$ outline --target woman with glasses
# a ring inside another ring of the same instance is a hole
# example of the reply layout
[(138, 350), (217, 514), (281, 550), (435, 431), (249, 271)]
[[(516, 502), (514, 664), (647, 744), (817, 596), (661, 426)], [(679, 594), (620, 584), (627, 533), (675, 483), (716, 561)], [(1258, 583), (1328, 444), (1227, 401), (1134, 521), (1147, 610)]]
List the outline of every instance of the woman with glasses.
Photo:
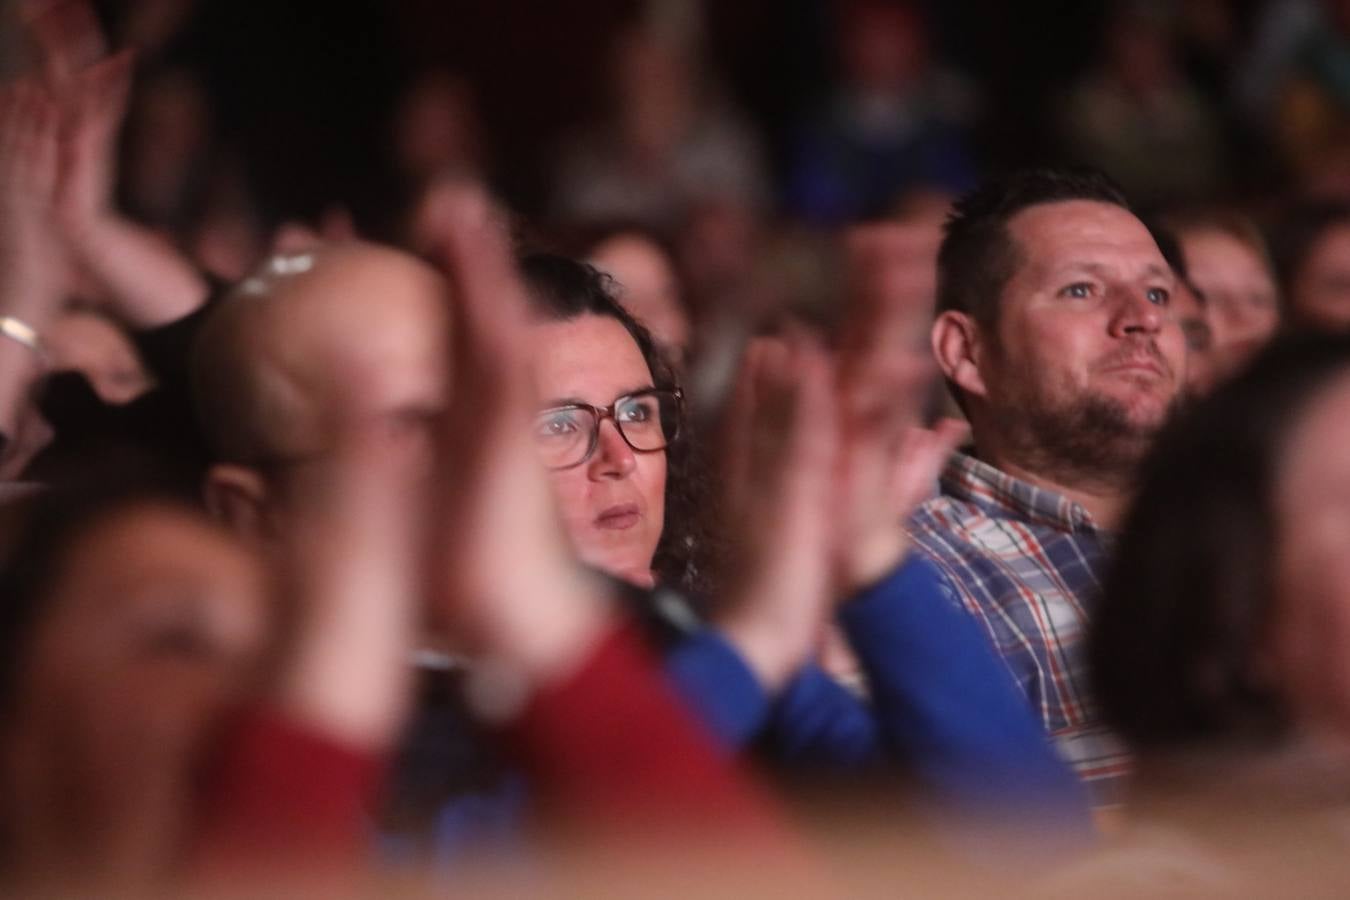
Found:
[(677, 440), (683, 419), (682, 396), (647, 330), (606, 293), (601, 276), (589, 267), (565, 258), (541, 254), (527, 257), (521, 265), (539, 317), (533, 327), (534, 377), (542, 408), (534, 423), (534, 438), (542, 462), (550, 471), (566, 529), (582, 562), (641, 587), (651, 588), (658, 580), (683, 585), (688, 579), (689, 524), (695, 518), (671, 489), (685, 484), (687, 446)]

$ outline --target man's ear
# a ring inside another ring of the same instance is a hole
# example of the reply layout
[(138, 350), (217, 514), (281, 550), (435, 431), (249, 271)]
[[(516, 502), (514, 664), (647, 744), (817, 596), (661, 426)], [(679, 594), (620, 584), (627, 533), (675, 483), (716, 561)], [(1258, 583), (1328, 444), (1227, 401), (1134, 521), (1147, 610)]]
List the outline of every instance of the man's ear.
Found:
[(949, 310), (941, 313), (934, 323), (931, 333), (931, 342), (934, 355), (945, 378), (956, 385), (966, 394), (985, 398), (987, 392), (979, 364), (981, 353), (980, 336), (978, 326), (970, 316), (964, 313)]
[(235, 533), (250, 540), (266, 541), (270, 534), (268, 510), (270, 497), (267, 483), (259, 472), (251, 468), (233, 464), (215, 464), (208, 469), (203, 488), (204, 502), (211, 515)]

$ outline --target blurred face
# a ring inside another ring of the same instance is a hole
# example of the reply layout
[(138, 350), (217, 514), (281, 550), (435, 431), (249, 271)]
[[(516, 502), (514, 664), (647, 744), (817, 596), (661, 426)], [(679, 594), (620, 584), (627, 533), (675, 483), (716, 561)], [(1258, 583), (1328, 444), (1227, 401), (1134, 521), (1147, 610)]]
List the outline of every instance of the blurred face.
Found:
[[(1016, 214), (1007, 225), (1022, 260), (1002, 293), (997, 339), (980, 349), (978, 363), (986, 393), (987, 435), (1034, 472), (1038, 466), (1073, 466), (1108, 474), (1137, 461), (1177, 401), (1186, 371), (1183, 336), (1170, 310), (1176, 279), (1144, 225), (1128, 211), (1106, 203), (1076, 200), (1039, 205)], [(976, 443), (984, 443), (977, 425)]]
[(1350, 329), (1350, 223), (1331, 228), (1312, 247), (1290, 287), (1290, 303), (1293, 314), (1299, 323), (1318, 329), (1335, 330)]
[(269, 617), (260, 571), (239, 546), (190, 512), (148, 502), (113, 513), (76, 539), (34, 631), (16, 686), (19, 703), (6, 746), (7, 800), (25, 823), (25, 840), (36, 844), (28, 862), (39, 867), (74, 854), (94, 873), (107, 866), (155, 868), (180, 847), (199, 753), (221, 715), (249, 688), (260, 658)]
[(167, 506), (146, 504), (115, 513), (77, 541), (49, 602), (50, 613), (37, 631), (27, 672), (29, 697), (45, 710), (84, 713), (128, 734), (143, 726), (147, 735), (179, 727), (173, 718), (196, 721), (238, 690), (259, 653), (266, 625), (263, 582), (252, 557), (214, 527), (187, 512)]
[(679, 287), (671, 261), (657, 245), (639, 235), (618, 235), (602, 243), (591, 253), (591, 263), (614, 279), (621, 289), (620, 298), (625, 308), (646, 327), (674, 361), (679, 362), (685, 357), (690, 339), (690, 324), (681, 302)]
[(356, 407), (378, 418), (392, 433), (429, 446), (431, 420), (444, 408), (450, 322), (443, 281), (428, 268), (390, 252), (356, 249), (343, 258), (328, 258), (312, 280), (290, 295), (278, 295), (276, 319), (260, 329), (266, 370), (260, 376), (269, 392), (266, 428), (277, 458), (300, 460), (324, 456), (331, 446), (334, 419)]
[(1276, 556), (1277, 601), (1274, 652), (1276, 669), (1300, 722), (1326, 727), (1350, 739), (1350, 623), (1350, 466), (1343, 451), (1350, 441), (1350, 375), (1341, 375), (1314, 401), (1288, 443), (1277, 486), (1276, 509), (1280, 544)]
[[(652, 584), (651, 563), (663, 529), (666, 474), (665, 451), (635, 452), (621, 436), (612, 418), (601, 420), (596, 448), (590, 458), (578, 465), (550, 472), (559, 507), (571, 543), (583, 562), (612, 575), (641, 585)], [(652, 375), (635, 341), (620, 322), (609, 317), (587, 314), (568, 321), (544, 321), (533, 325), (534, 379), (541, 409), (577, 402), (605, 408), (620, 397), (653, 386)]]
[(1203, 396), (1211, 390), (1215, 381), (1214, 338), (1207, 309), (1187, 284), (1179, 279), (1172, 297), (1172, 312), (1184, 336), (1187, 354), (1186, 365), (1186, 391), (1193, 396)]
[(1229, 368), (1243, 362), (1272, 336), (1279, 323), (1278, 293), (1273, 277), (1262, 257), (1250, 246), (1234, 237), (1219, 231), (1195, 231), (1181, 235), (1181, 244), (1191, 278), (1205, 296), (1215, 352)]

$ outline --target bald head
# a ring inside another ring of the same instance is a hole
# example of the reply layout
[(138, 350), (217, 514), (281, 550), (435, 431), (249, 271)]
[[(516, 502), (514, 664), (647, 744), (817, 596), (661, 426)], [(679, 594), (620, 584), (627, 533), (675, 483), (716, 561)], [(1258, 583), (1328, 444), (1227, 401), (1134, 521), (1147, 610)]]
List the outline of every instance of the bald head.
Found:
[(449, 323), (446, 283), (439, 273), (415, 257), (387, 247), (352, 242), (269, 259), (260, 272), (244, 281), (213, 311), (198, 338), (193, 358), (193, 386), (204, 429), (219, 460), (246, 464), (303, 457), (322, 452), (328, 446), (331, 424), (359, 390), (361, 402), (391, 417), (424, 417), (442, 405)]

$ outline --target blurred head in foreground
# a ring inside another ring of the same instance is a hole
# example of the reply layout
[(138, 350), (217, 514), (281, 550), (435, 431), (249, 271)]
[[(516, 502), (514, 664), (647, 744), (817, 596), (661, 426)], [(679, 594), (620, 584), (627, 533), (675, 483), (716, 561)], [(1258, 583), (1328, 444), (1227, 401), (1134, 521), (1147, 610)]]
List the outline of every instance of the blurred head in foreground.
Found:
[(193, 386), (202, 422), (217, 461), (208, 474), (205, 489), (208, 508), (236, 531), (267, 540), (285, 531), (288, 505), (320, 469), (332, 449), (337, 424), (358, 404), (375, 414), (396, 436), (430, 446), (430, 423), (443, 407), (449, 344), (449, 314), (446, 283), (438, 272), (413, 256), (390, 248), (353, 241), (270, 258), (259, 273), (245, 280), (212, 314), (199, 336), (194, 357)]
[(194, 779), (220, 716), (256, 682), (271, 621), (263, 575), (252, 556), (223, 531), (169, 495), (124, 478), (86, 489), (55, 489), (3, 510), (8, 530), (0, 588), (5, 599), (0, 654), (0, 788), (0, 843), (4, 875), (14, 881), (59, 879), (136, 882), (163, 872), (181, 849), (190, 814)]
[(1343, 451), (1350, 439), (1350, 338), (1312, 335), (1280, 339), (1255, 359), (1251, 367), (1196, 406), (1164, 433), (1145, 467), (1141, 489), (1126, 524), (1095, 620), (1091, 652), (1099, 700), (1110, 723), (1147, 756), (1198, 748), (1270, 748), (1297, 734), (1331, 736), (1340, 747), (1350, 747), (1350, 550), (1350, 462)]

